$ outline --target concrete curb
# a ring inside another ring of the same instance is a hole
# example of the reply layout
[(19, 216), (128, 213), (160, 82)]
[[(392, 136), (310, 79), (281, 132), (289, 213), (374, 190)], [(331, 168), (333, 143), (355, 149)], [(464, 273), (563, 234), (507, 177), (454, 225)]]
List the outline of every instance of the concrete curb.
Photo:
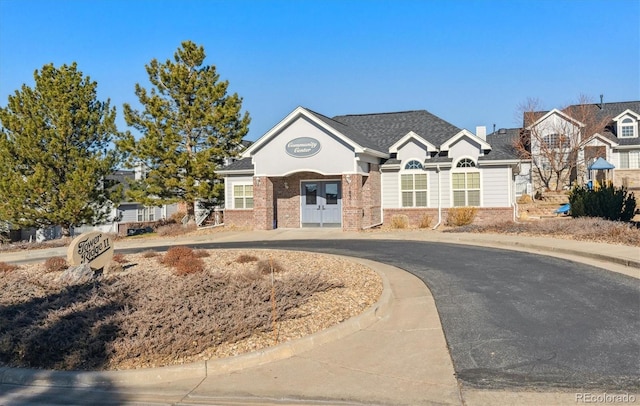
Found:
[(226, 358), (165, 367), (115, 371), (60, 371), (19, 368), (0, 368), (0, 384), (101, 389), (135, 387), (146, 385), (173, 382), (180, 380), (204, 379), (208, 376), (228, 373), (292, 357), (310, 350), (315, 347), (338, 340), (366, 328), (389, 314), (393, 298), (389, 281), (383, 270), (379, 270), (385, 265), (371, 261), (352, 257), (338, 256), (367, 266), (375, 271), (382, 279), (383, 289), (379, 300), (362, 313), (342, 322), (313, 334), (258, 351)]

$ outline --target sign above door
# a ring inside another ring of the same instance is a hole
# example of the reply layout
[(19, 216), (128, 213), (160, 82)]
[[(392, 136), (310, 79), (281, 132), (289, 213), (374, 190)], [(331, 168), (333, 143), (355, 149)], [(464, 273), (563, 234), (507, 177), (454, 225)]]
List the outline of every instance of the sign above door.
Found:
[(286, 153), (291, 156), (297, 158), (305, 158), (313, 156), (317, 154), (321, 150), (321, 145), (319, 141), (314, 138), (308, 137), (299, 137), (289, 141), (286, 145)]

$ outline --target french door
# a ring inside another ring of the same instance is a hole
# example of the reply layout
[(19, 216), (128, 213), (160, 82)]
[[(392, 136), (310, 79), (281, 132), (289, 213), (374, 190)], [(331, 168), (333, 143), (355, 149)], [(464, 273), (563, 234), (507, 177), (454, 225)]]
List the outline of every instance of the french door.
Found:
[(341, 227), (342, 210), (341, 185), (341, 181), (305, 181), (301, 183), (301, 223), (302, 227)]

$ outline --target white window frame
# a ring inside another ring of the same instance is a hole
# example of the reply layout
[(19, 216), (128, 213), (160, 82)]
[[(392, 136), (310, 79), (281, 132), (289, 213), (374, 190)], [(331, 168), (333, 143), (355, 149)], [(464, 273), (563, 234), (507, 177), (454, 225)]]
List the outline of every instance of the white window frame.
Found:
[[(450, 185), (451, 195), (451, 207), (482, 207), (482, 176), (480, 171), (477, 166), (477, 161), (469, 157), (461, 157), (451, 169)], [(468, 186), (468, 174), (478, 174), (478, 188), (474, 187), (472, 188)], [(464, 174), (464, 188), (454, 188), (454, 177), (460, 174)], [(469, 204), (469, 192), (474, 192), (478, 191), (478, 205), (473, 205)], [(459, 192), (464, 191), (464, 205), (455, 204), (455, 192)], [(460, 165), (464, 165), (470, 161), (474, 166), (458, 166)]]
[[(411, 158), (407, 160), (399, 174), (399, 202), (401, 208), (425, 208), (429, 207), (428, 176), (420, 160)], [(424, 188), (416, 188), (416, 175), (424, 176)], [(407, 177), (411, 175), (411, 189), (403, 189), (403, 177)], [(417, 193), (424, 193), (424, 205), (417, 205)], [(404, 195), (411, 193), (411, 205), (405, 205)], [(416, 167), (415, 163), (416, 163), (420, 166)], [(407, 169), (410, 165), (412, 169)]]
[[(617, 154), (619, 154), (619, 169), (640, 169), (640, 151), (636, 150), (630, 150), (628, 151), (621, 151)], [(623, 156), (627, 158), (623, 160)]]
[[(637, 120), (630, 116), (625, 116), (618, 120), (618, 137), (627, 139), (628, 138), (637, 138), (638, 136), (637, 129), (638, 125)], [(631, 135), (624, 135), (625, 129), (631, 128)]]
[[(232, 200), (234, 209), (254, 209), (254, 204), (253, 183), (234, 183), (232, 186)], [(237, 195), (237, 188), (243, 189), (241, 195)], [(250, 195), (247, 195), (248, 187), (251, 191)], [(250, 206), (248, 203), (250, 199)], [(241, 202), (241, 204), (237, 203)]]
[(155, 221), (155, 206), (139, 206), (137, 209), (137, 220), (138, 222), (142, 222)]

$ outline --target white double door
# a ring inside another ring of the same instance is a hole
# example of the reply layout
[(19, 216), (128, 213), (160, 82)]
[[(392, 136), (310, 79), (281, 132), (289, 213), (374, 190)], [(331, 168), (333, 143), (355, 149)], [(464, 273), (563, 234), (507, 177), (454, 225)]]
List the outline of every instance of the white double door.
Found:
[(342, 214), (341, 181), (305, 181), (301, 183), (301, 223), (302, 227), (340, 227)]

